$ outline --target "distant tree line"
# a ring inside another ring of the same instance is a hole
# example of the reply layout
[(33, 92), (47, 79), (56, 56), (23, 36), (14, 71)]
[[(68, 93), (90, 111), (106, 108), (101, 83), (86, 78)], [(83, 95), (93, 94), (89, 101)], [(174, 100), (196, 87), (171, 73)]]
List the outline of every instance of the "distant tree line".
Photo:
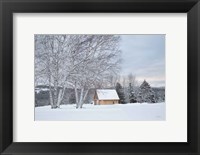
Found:
[[(35, 104), (36, 108), (37, 106), (41, 106), (50, 105), (49, 98), (49, 91), (48, 86), (44, 85), (38, 85), (37, 87), (36, 85), (35, 92)], [(65, 104), (76, 104), (75, 93), (74, 88), (66, 88), (65, 91), (64, 96), (60, 104), (62, 105)], [(88, 94), (84, 101), (84, 103), (88, 104), (92, 104), (93, 102), (94, 95), (95, 89), (90, 89), (88, 92)], [(78, 90), (79, 92), (82, 90)], [(58, 88), (61, 89), (63, 88)]]
[[(165, 102), (165, 88), (163, 87), (151, 87), (148, 82), (145, 79), (142, 84), (140, 86), (136, 86), (131, 83), (126, 87), (124, 87), (119, 83), (121, 82), (116, 82), (115, 87), (116, 90), (120, 99), (119, 103), (123, 104), (130, 103), (142, 103), (146, 102), (151, 103)], [(40, 85), (35, 88), (35, 106), (39, 106), (50, 105), (49, 98), (49, 87), (45, 85)], [(62, 102), (59, 104), (76, 104), (75, 92), (73, 88), (67, 88), (66, 87), (64, 96)], [(91, 88), (93, 89), (89, 89), (88, 94), (84, 101), (85, 104), (89, 104), (93, 103), (94, 96), (95, 92), (95, 88)], [(108, 87), (109, 89), (113, 89), (114, 88)], [(58, 87), (58, 92), (59, 90), (63, 88), (59, 88)], [(78, 90), (79, 92), (82, 90)]]
[(143, 102), (151, 103), (164, 102), (165, 100), (165, 89), (163, 88), (152, 88), (146, 80), (144, 80), (142, 84), (140, 86), (136, 86), (131, 83), (129, 83), (128, 87), (122, 87), (122, 85), (118, 82), (116, 83), (116, 87), (115, 87), (117, 92), (120, 99), (120, 103), (124, 104), (127, 103), (145, 103)]

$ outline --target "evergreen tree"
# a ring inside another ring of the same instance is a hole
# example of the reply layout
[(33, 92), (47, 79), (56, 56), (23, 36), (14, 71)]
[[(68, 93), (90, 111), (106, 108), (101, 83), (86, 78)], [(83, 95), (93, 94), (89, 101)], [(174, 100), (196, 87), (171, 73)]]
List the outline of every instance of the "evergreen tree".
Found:
[(125, 98), (124, 91), (120, 83), (118, 82), (117, 81), (116, 85), (115, 89), (116, 87), (116, 91), (119, 97), (120, 101), (119, 102), (123, 104), (125, 103)]
[(144, 82), (140, 85), (139, 90), (139, 92), (137, 98), (138, 102), (143, 103), (141, 102), (155, 103), (156, 99), (155, 101), (155, 94), (150, 85), (148, 85), (150, 84), (146, 82), (146, 80), (144, 80)]
[(134, 90), (131, 83), (129, 83), (129, 90), (128, 88), (129, 92), (129, 102), (132, 103), (136, 103), (137, 102), (136, 89), (134, 92)]
[(163, 87), (159, 87), (161, 88), (152, 88), (155, 93), (155, 99), (157, 100), (154, 100), (158, 103), (159, 102), (164, 102), (165, 100), (165, 88)]

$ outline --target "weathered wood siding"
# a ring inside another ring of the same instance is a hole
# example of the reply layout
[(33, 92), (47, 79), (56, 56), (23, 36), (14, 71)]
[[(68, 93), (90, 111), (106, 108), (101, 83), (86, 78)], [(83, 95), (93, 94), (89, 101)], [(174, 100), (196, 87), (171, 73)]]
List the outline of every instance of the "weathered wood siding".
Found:
[(118, 100), (100, 100), (99, 103), (102, 104), (117, 104), (118, 102)]
[(107, 105), (114, 104), (118, 104), (119, 101), (117, 100), (95, 100), (95, 105)]

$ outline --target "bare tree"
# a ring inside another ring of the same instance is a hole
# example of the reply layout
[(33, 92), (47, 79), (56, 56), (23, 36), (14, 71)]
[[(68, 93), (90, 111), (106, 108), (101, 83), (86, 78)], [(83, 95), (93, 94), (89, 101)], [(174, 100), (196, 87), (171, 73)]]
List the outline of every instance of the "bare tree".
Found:
[(49, 90), (50, 102), (52, 108), (56, 108), (59, 107), (65, 93), (66, 86), (74, 87), (76, 100), (77, 108), (81, 108), (87, 96), (89, 89), (94, 87), (103, 81), (106, 81), (106, 76), (112, 72), (116, 74), (119, 69), (120, 57), (119, 58), (120, 52), (118, 48), (120, 37), (115, 35), (35, 35), (35, 42), (36, 45), (35, 50), (35, 65), (36, 75), (35, 81), (38, 81), (38, 79), (46, 79), (49, 86)]
[[(120, 52), (118, 48), (119, 39), (121, 39), (117, 36), (111, 35), (79, 35), (81, 36), (76, 36), (83, 41), (79, 42), (79, 50), (81, 51), (75, 51), (79, 53), (79, 54), (76, 58), (76, 62), (77, 60), (79, 65), (76, 69), (74, 84), (76, 86), (75, 91), (77, 87), (80, 89), (80, 93), (79, 97), (75, 97), (78, 99), (77, 104), (77, 108), (81, 108), (83, 104), (88, 92), (90, 88), (94, 88), (97, 85), (102, 82), (102, 79), (105, 83), (108, 74), (116, 72), (119, 68), (120, 59), (119, 58)], [(76, 93), (77, 95), (77, 90)]]
[(36, 43), (35, 52), (35, 77), (40, 77), (40, 79), (47, 79), (47, 82), (49, 86), (49, 100), (52, 108), (56, 108), (59, 107), (61, 95), (60, 89), (57, 89), (63, 85), (63, 80), (62, 78), (66, 76), (66, 73), (63, 64), (65, 64), (65, 58), (67, 55), (67, 51), (65, 50), (68, 44), (66, 35), (36, 35), (35, 38), (35, 45)]

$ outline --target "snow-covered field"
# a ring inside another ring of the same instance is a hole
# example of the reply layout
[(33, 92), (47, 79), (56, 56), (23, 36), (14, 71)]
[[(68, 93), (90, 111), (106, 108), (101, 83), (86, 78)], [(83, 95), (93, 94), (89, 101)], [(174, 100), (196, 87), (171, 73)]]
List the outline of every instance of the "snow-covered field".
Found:
[(160, 103), (150, 104), (146, 103), (138, 104), (140, 103), (135, 103), (133, 104), (126, 104), (104, 105), (100, 105), (84, 104), (84, 107), (81, 109), (77, 109), (76, 110), (75, 105), (63, 105), (58, 109), (53, 109), (52, 110), (50, 106), (36, 107), (35, 110), (35, 121), (73, 121), (78, 120), (76, 121), (87, 120), (94, 121), (98, 120), (105, 121), (118, 121), (122, 120), (127, 121), (164, 121), (165, 119), (165, 103)]

